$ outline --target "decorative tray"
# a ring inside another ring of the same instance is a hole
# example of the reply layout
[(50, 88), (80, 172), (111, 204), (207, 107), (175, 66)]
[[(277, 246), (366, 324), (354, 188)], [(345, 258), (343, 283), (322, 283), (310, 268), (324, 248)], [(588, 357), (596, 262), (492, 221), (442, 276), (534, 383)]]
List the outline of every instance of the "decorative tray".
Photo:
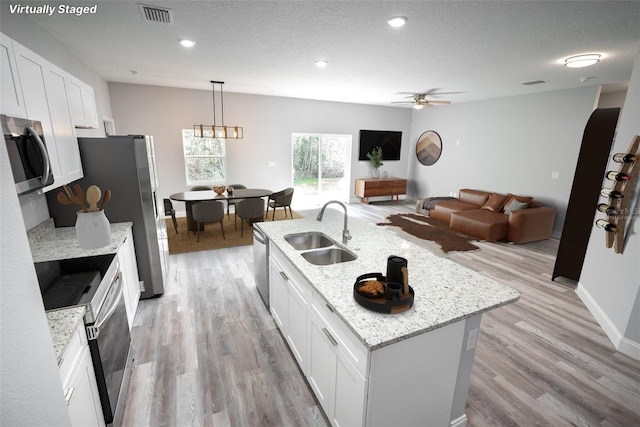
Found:
[(393, 314), (403, 312), (412, 307), (414, 299), (414, 289), (409, 285), (409, 293), (400, 295), (397, 299), (388, 299), (386, 293), (375, 295), (359, 291), (368, 281), (375, 280), (381, 282), (386, 289), (386, 277), (380, 273), (370, 273), (359, 276), (356, 280), (353, 291), (354, 299), (362, 306), (370, 310), (382, 313)]

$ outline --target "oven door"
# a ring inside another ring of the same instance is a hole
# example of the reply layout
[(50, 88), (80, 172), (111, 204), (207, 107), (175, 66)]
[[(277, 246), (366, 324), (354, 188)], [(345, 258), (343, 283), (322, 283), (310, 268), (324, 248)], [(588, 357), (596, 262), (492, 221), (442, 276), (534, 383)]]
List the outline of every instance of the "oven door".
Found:
[(119, 270), (111, 284), (104, 302), (98, 312), (95, 323), (87, 327), (89, 339), (89, 345), (92, 356), (103, 413), (106, 424), (113, 423), (117, 408), (121, 410), (124, 400), (128, 378), (127, 371), (129, 363), (130, 336), (124, 299), (124, 281)]

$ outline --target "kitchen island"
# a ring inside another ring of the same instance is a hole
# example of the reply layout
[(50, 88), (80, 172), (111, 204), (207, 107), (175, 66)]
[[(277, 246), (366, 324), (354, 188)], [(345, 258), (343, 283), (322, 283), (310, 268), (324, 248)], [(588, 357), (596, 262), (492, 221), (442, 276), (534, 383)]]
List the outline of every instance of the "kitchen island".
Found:
[[(342, 245), (343, 212), (327, 208), (322, 222), (317, 221), (314, 213), (305, 219), (257, 223), (269, 239), (271, 311), (307, 380), (333, 425), (402, 425), (465, 426), (466, 418), (464, 412), (468, 387), (482, 313), (515, 301), (519, 298), (518, 292), (491, 279), (400, 238), (380, 227), (349, 218), (348, 228), (353, 239)], [(415, 293), (413, 306), (407, 311), (396, 314), (383, 314), (364, 309), (353, 298), (353, 288), (356, 277), (369, 273), (385, 273), (387, 260), (391, 254), (408, 259), (409, 282)], [(310, 264), (285, 238), (288, 234), (321, 231), (357, 256), (353, 261), (321, 266)], [(322, 346), (325, 338), (329, 344)]]

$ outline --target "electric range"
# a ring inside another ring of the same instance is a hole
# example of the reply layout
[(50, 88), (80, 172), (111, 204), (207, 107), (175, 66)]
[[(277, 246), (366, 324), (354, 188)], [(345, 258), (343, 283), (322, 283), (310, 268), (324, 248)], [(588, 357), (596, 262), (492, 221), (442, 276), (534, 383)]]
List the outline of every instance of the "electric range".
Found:
[(86, 306), (90, 318), (97, 310), (104, 291), (100, 291), (101, 280), (109, 275), (109, 271), (116, 254), (106, 254), (77, 258), (49, 261), (34, 263), (44, 305), (46, 311), (77, 306)]

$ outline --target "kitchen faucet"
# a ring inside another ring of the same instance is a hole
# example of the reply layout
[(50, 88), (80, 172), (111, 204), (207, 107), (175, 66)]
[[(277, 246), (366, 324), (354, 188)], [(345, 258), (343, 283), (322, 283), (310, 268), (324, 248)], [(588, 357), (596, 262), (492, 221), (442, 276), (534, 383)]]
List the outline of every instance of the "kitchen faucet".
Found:
[(322, 221), (323, 216), (325, 209), (329, 204), (334, 203), (341, 205), (344, 210), (344, 224), (342, 236), (342, 243), (346, 244), (352, 238), (347, 227), (348, 219), (347, 208), (345, 204), (336, 200), (332, 200), (325, 203), (321, 209), (317, 216), (317, 221)]

